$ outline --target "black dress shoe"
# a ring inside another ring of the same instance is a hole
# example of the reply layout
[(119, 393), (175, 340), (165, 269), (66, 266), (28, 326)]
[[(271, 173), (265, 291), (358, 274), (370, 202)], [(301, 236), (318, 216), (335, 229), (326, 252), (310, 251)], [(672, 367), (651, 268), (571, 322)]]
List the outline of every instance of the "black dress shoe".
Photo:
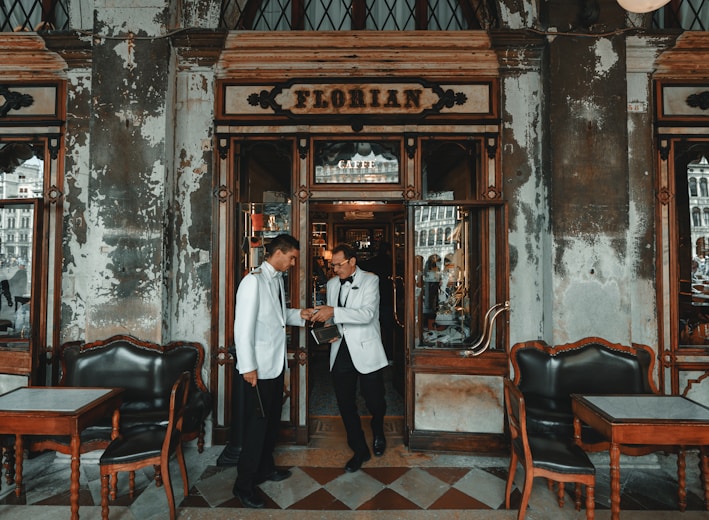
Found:
[(373, 452), (375, 456), (381, 456), (384, 454), (386, 447), (386, 440), (384, 436), (374, 436), (373, 441)]
[(282, 470), (274, 469), (273, 472), (266, 476), (260, 477), (255, 480), (255, 484), (258, 485), (263, 483), (267, 481), (279, 482), (289, 478), (293, 473), (289, 470)]
[(371, 456), (368, 449), (366, 452), (357, 453), (349, 460), (345, 466), (345, 470), (348, 472), (355, 472), (359, 470), (364, 462), (370, 460)]
[(252, 508), (259, 509), (264, 508), (265, 504), (264, 501), (253, 492), (249, 493), (244, 492), (235, 488), (234, 493), (239, 499), (244, 507), (248, 508)]

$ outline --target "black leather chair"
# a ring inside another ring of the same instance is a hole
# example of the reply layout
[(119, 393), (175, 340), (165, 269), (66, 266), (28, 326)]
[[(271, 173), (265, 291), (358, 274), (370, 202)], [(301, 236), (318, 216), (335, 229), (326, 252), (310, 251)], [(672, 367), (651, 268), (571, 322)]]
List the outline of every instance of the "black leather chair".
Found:
[(176, 519), (176, 510), (169, 469), (169, 461), (172, 455), (176, 453), (184, 484), (184, 496), (188, 495), (188, 479), (182, 447), (182, 432), (184, 412), (189, 391), (190, 373), (186, 371), (182, 373), (171, 389), (168, 422), (166, 427), (157, 424), (137, 426), (128, 430), (110, 443), (99, 460), (101, 479), (101, 512), (103, 520), (108, 520), (109, 477), (113, 475), (111, 490), (112, 499), (115, 499), (117, 483), (117, 472), (122, 471), (129, 471), (129, 495), (133, 498), (135, 481), (134, 473), (138, 469), (151, 465), (155, 466), (156, 484), (164, 483), (168, 502), (171, 520)]
[(524, 397), (518, 388), (509, 379), (505, 378), (505, 402), (511, 438), (511, 455), (505, 498), (506, 509), (510, 509), (510, 497), (518, 461), (523, 465), (525, 476), (520, 507), (517, 517), (520, 520), (524, 519), (535, 477), (544, 477), (559, 484), (558, 491), (559, 506), (563, 506), (564, 489), (563, 482), (575, 482), (575, 508), (580, 511), (581, 501), (581, 485), (586, 485), (586, 516), (588, 520), (593, 520), (595, 508), (594, 498), (595, 480), (595, 468), (584, 451), (569, 440), (544, 434), (528, 434), (526, 424), (527, 417)]
[[(136, 426), (154, 424), (166, 424), (168, 416), (168, 403), (172, 384), (182, 372), (188, 370), (191, 374), (190, 389), (183, 427), (183, 440), (188, 441), (197, 438), (199, 452), (203, 452), (205, 420), (211, 410), (211, 397), (202, 380), (201, 374), (204, 357), (204, 349), (200, 344), (192, 342), (173, 342), (163, 346), (124, 335), (117, 335), (108, 339), (87, 344), (74, 342), (63, 345), (60, 354), (62, 366), (62, 376), (59, 384), (63, 386), (86, 387), (119, 387), (124, 388), (120, 410), (120, 431), (128, 430)], [(106, 448), (110, 442), (113, 426), (111, 417), (106, 417), (102, 421), (83, 430), (81, 434), (81, 453)], [(27, 443), (31, 451), (52, 450), (67, 454), (71, 453), (69, 436), (30, 436)]]
[[(550, 346), (539, 340), (517, 343), (511, 349), (510, 358), (514, 372), (514, 382), (524, 395), (527, 409), (527, 426), (530, 433), (543, 433), (573, 439), (574, 435), (571, 394), (646, 394), (657, 393), (652, 378), (655, 358), (650, 347), (636, 344), (632, 346), (611, 343), (599, 337), (588, 337), (566, 345)], [(609, 447), (608, 439), (584, 424), (582, 432), (582, 447), (587, 451), (606, 451)], [(640, 455), (657, 451), (656, 447), (623, 445), (623, 454)]]

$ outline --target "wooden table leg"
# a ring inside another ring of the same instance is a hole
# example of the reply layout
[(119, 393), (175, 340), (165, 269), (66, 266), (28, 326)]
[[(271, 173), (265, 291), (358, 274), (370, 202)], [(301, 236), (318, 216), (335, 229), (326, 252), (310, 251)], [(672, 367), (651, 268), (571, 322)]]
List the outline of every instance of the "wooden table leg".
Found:
[(610, 449), (610, 468), (611, 502), (611, 520), (619, 520), (620, 512), (620, 473), (619, 469), (620, 455), (619, 443), (611, 442)]
[(79, 492), (80, 486), (79, 482), (80, 478), (80, 435), (77, 433), (71, 436), (71, 476), (70, 493), (71, 515), (72, 520), (79, 520)]
[(22, 483), (23, 457), (23, 440), (21, 434), (16, 434), (15, 451), (15, 478), (16, 488), (15, 493), (17, 497), (21, 497)]
[(686, 463), (685, 450), (682, 445), (679, 449), (677, 458), (678, 472), (678, 494), (679, 508), (680, 512), (685, 512), (687, 503), (686, 496)]

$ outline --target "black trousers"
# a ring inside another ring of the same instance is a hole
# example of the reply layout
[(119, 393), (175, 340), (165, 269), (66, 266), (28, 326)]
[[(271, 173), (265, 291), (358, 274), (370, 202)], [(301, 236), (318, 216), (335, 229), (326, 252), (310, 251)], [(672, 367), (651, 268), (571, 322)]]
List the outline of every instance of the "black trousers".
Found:
[(253, 491), (257, 478), (269, 475), (275, 468), (273, 454), (279, 430), (282, 406), (284, 375), (282, 371), (279, 376), (274, 379), (259, 379), (257, 383), (265, 416), (262, 418), (258, 410), (258, 399), (256, 389), (247, 383), (240, 377), (245, 387), (244, 410), (244, 423), (242, 449), (237, 466), (238, 473), (234, 487), (247, 494)]
[(356, 398), (357, 383), (359, 382), (360, 392), (372, 417), (371, 424), (372, 433), (376, 436), (384, 436), (383, 422), (386, 411), (385, 390), (383, 374), (384, 368), (368, 374), (362, 374), (355, 369), (345, 340), (343, 340), (331, 372), (338, 407), (346, 430), (348, 446), (356, 453), (368, 452), (366, 441), (357, 407)]

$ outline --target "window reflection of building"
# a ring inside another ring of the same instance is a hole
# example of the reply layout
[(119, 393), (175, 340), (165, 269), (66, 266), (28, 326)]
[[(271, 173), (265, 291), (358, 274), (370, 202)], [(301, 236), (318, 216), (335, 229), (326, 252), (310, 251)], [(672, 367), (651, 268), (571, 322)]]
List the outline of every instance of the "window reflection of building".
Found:
[[(15, 263), (20, 260), (27, 263), (32, 260), (27, 256), (31, 250), (31, 241), (33, 224), (32, 219), (33, 213), (26, 208), (8, 207), (3, 210), (0, 222), (0, 261), (4, 264)], [(41, 161), (33, 158), (15, 167), (12, 172), (4, 172), (0, 178), (0, 199), (21, 199), (34, 198), (41, 195), (43, 178), (43, 166)]]
[[(416, 255), (422, 259), (421, 286), (422, 290), (423, 346), (450, 346), (464, 342), (470, 335), (470, 317), (463, 301), (464, 288), (463, 269), (463, 252), (455, 238), (455, 230), (459, 228), (458, 213), (454, 205), (421, 207), (416, 213), (416, 224), (418, 236), (416, 243)], [(453, 192), (442, 192), (428, 195), (430, 200), (453, 200)]]
[(697, 304), (709, 303), (709, 261), (707, 257), (709, 252), (709, 162), (705, 156), (697, 161), (690, 162), (687, 169), (689, 191), (690, 197), (689, 203), (691, 210), (691, 239), (693, 247), (692, 270), (692, 285), (693, 301)]
[(35, 150), (28, 143), (10, 143), (0, 147), (0, 198), (4, 202), (0, 211), (0, 336), (28, 338), (30, 326), (31, 272), (33, 263), (32, 252), (34, 212), (30, 199), (42, 196), (43, 188), (44, 166), (41, 160), (35, 157)]

